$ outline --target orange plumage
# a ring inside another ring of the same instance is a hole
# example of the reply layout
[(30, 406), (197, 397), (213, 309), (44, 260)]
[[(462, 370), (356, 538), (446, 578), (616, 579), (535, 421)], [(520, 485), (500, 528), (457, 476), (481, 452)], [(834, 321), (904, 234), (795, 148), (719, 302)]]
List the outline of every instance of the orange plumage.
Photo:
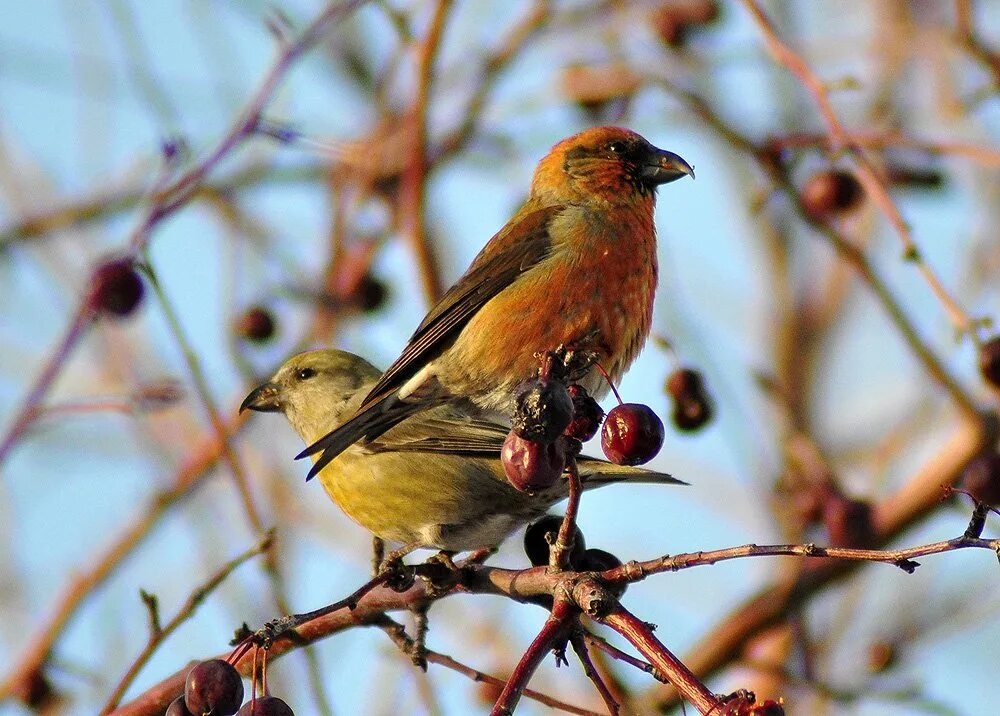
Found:
[[(467, 399), (487, 410), (510, 413), (515, 387), (535, 374), (540, 364), (535, 354), (566, 346), (596, 352), (603, 367), (617, 380), (634, 360), (649, 333), (656, 282), (656, 244), (653, 217), (656, 187), (694, 172), (680, 156), (656, 148), (630, 129), (602, 127), (583, 131), (556, 144), (536, 169), (529, 198), (512, 219), (489, 241), (466, 272), (427, 315), (395, 363), (383, 375), (353, 418), (308, 448), (299, 457), (324, 451), (310, 473), (310, 478), (348, 446), (361, 439), (372, 440), (408, 416), (444, 402)], [(580, 381), (591, 393), (602, 397), (608, 390), (595, 368)]]

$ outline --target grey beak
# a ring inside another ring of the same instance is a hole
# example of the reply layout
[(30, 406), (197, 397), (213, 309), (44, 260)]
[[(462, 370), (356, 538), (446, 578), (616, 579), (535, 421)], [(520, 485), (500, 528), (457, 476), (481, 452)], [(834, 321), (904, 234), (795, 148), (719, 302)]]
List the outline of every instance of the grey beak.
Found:
[(674, 181), (688, 175), (694, 180), (694, 168), (678, 155), (671, 152), (652, 147), (646, 163), (641, 167), (641, 178), (650, 185), (656, 186)]
[(241, 413), (248, 409), (260, 412), (280, 412), (282, 409), (280, 403), (278, 386), (273, 383), (269, 382), (254, 389), (245, 399), (240, 406), (239, 411)]

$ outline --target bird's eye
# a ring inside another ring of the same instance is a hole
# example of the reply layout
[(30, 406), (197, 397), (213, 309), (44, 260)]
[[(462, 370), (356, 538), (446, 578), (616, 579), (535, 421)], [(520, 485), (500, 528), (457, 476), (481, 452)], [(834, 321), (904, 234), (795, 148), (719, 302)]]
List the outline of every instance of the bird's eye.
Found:
[(621, 141), (613, 141), (607, 145), (608, 151), (614, 154), (624, 154), (627, 148), (625, 143)]
[(296, 378), (301, 381), (307, 380), (313, 377), (317, 374), (315, 369), (311, 368), (303, 368), (298, 370), (296, 374)]

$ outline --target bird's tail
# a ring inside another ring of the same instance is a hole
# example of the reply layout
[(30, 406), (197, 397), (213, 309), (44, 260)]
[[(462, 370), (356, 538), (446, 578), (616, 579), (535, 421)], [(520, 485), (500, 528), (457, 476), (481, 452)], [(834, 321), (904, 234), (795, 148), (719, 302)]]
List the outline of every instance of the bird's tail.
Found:
[(631, 466), (618, 465), (600, 460), (581, 456), (578, 460), (582, 486), (584, 490), (594, 489), (606, 485), (627, 482), (639, 484), (686, 485), (689, 484), (668, 474)]
[(410, 416), (429, 407), (425, 401), (402, 401), (394, 393), (390, 393), (365, 407), (351, 418), (309, 446), (294, 458), (299, 459), (321, 453), (309, 471), (306, 480), (311, 480), (330, 462), (355, 443), (363, 439), (367, 441), (374, 440)]

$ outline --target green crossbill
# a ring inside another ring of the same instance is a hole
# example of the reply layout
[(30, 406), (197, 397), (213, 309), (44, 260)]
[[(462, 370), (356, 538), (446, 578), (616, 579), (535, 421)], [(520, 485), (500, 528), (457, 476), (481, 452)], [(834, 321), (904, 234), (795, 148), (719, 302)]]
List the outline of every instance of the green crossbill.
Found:
[[(587, 130), (557, 143), (536, 169), (527, 201), (482, 250), (465, 273), (428, 313), (400, 355), (359, 404), (355, 415), (302, 452), (298, 458), (322, 452), (309, 474), (311, 478), (348, 446), (362, 439), (373, 440), (408, 416), (443, 403), (468, 399), (485, 410), (510, 415), (514, 391), (522, 382), (534, 376), (539, 366), (537, 355), (564, 347), (593, 354), (616, 382), (638, 354), (649, 333), (657, 278), (656, 243), (653, 215), (656, 187), (693, 173), (691, 166), (676, 154), (656, 148), (637, 133), (613, 126)], [(595, 367), (576, 379), (591, 394), (601, 398), (609, 388)]]
[[(552, 487), (531, 495), (517, 490), (508, 483), (499, 456), (509, 428), (464, 414), (455, 405), (443, 404), (401, 422), (375, 440), (347, 448), (319, 472), (319, 480), (330, 497), (353, 520), (382, 539), (444, 550), (461, 551), (496, 546), (517, 527), (545, 513), (550, 506), (567, 496), (567, 480), (560, 480)], [(324, 434), (352, 415), (381, 375), (368, 361), (350, 353), (330, 349), (305, 352), (289, 359), (270, 380), (250, 393), (240, 409), (282, 412), (306, 443)], [(684, 484), (665, 474), (580, 456), (578, 464), (584, 491), (618, 482)]]

